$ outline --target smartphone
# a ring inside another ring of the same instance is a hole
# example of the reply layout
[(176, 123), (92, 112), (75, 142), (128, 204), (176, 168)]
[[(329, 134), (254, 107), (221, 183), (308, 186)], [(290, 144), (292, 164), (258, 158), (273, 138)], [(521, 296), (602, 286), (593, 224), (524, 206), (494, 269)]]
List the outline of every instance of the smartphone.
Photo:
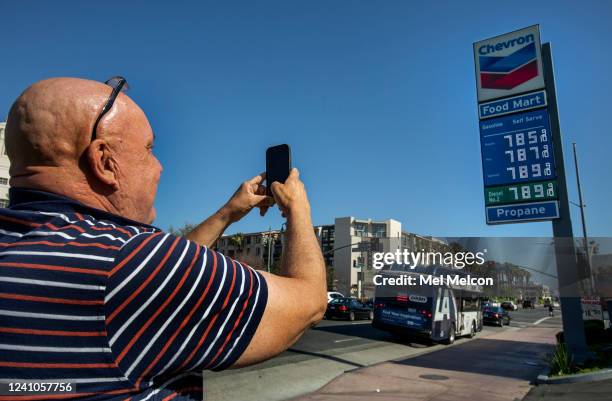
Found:
[(267, 194), (272, 197), (271, 188), (271, 184), (276, 181), (284, 183), (288, 177), (291, 169), (291, 153), (289, 145), (285, 144), (269, 147), (266, 151), (266, 180)]

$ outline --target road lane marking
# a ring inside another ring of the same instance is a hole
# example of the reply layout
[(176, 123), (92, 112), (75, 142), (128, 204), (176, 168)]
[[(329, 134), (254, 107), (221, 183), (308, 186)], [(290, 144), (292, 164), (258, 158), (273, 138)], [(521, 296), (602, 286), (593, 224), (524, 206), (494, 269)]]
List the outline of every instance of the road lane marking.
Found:
[(533, 325), (537, 325), (541, 323), (546, 320), (553, 318), (549, 316), (547, 317), (545, 317), (540, 319), (533, 323)]
[(346, 342), (347, 341), (357, 340), (357, 338), (351, 338), (347, 339), (335, 340), (334, 343)]

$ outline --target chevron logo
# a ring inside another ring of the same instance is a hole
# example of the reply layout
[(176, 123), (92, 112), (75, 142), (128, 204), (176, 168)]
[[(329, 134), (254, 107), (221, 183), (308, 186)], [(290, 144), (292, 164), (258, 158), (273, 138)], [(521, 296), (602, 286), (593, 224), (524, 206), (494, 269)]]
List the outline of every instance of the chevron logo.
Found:
[(538, 76), (538, 68), (535, 43), (531, 43), (509, 55), (501, 57), (491, 56), (479, 56), (480, 68), (481, 87), (489, 89), (498, 89), (509, 90), (530, 80)]

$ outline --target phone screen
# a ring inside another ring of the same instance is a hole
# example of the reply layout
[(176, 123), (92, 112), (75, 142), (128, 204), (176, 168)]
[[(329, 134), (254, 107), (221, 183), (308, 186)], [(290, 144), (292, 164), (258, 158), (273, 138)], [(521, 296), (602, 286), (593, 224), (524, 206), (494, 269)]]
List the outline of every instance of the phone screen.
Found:
[(284, 183), (288, 177), (291, 169), (291, 158), (290, 147), (286, 143), (268, 148), (266, 152), (266, 183), (268, 195), (271, 195), (270, 185), (276, 181)]

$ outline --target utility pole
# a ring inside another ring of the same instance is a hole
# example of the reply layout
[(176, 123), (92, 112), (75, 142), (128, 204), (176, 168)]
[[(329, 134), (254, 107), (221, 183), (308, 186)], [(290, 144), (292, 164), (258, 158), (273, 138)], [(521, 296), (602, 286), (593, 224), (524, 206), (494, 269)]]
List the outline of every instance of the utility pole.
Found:
[(583, 201), (577, 157), (576, 146), (576, 142), (572, 143), (573, 147), (573, 152), (575, 167), (577, 184), (579, 199), (579, 206), (581, 214), (581, 218), (583, 234), (584, 248), (587, 269), (588, 269), (589, 280), (590, 280), (591, 293), (594, 294), (595, 290), (595, 286), (592, 274), (591, 265), (591, 259), (588, 242), (588, 238), (584, 211), (585, 205)]
[(269, 226), (268, 236), (267, 241), (268, 245), (268, 249), (267, 256), (268, 254), (267, 261), (267, 272), (270, 273), (271, 257), (272, 236), (271, 226)]

